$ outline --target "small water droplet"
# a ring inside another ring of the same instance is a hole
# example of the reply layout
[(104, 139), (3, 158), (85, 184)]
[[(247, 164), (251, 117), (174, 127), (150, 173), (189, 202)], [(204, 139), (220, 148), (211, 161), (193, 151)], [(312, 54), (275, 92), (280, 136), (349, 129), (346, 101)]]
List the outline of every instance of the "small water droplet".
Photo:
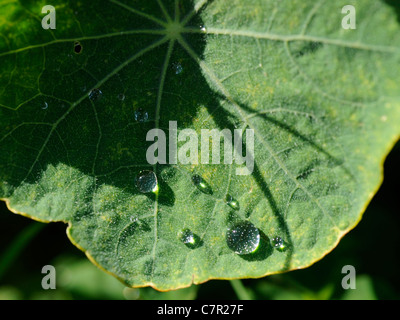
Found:
[(93, 101), (97, 101), (101, 99), (103, 94), (102, 95), (102, 91), (98, 89), (94, 89), (90, 91), (88, 95), (91, 100)]
[(203, 25), (201, 25), (200, 28), (201, 31), (205, 33), (207, 32), (207, 30), (205, 26)]
[(126, 286), (123, 290), (123, 295), (126, 300), (130, 300), (130, 301), (134, 300), (138, 300), (140, 297), (140, 289), (135, 289), (127, 287)]
[(201, 191), (206, 194), (213, 194), (211, 187), (208, 184), (203, 178), (196, 174), (192, 176), (192, 181), (197, 188)]
[(155, 192), (158, 190), (157, 178), (156, 174), (152, 171), (148, 170), (142, 170), (136, 177), (135, 182), (136, 186), (140, 192), (144, 193)]
[(121, 93), (118, 95), (118, 99), (121, 101), (124, 101), (125, 99), (125, 95)]
[(44, 110), (48, 108), (48, 103), (46, 102), (44, 102), (42, 108)]
[(140, 108), (136, 110), (134, 114), (134, 117), (137, 122), (147, 122), (149, 118), (148, 112), (143, 110), (144, 109)]
[(196, 238), (192, 231), (188, 229), (183, 229), (179, 234), (180, 240), (187, 246), (191, 248), (194, 248), (196, 245)]
[(230, 194), (226, 195), (225, 199), (226, 203), (233, 209), (236, 210), (240, 210), (239, 202), (230, 195), (228, 195)]
[(173, 64), (173, 66), (175, 70), (175, 74), (177, 74), (177, 75), (182, 73), (183, 72), (183, 68), (182, 64), (178, 62), (178, 63)]
[(74, 51), (76, 54), (80, 54), (82, 51), (82, 46), (79, 41), (76, 41), (74, 44)]
[(134, 223), (132, 222), (138, 222), (138, 218), (136, 217), (130, 217), (130, 222)]
[(278, 237), (275, 237), (271, 240), (274, 248), (282, 252), (286, 250), (287, 249), (287, 245), (284, 240), (280, 237), (276, 236)]
[(260, 242), (260, 233), (258, 229), (253, 224), (248, 221), (244, 221), (236, 224), (228, 229), (226, 236), (226, 240), (229, 248), (239, 255), (243, 255), (250, 254), (256, 251), (259, 246)]

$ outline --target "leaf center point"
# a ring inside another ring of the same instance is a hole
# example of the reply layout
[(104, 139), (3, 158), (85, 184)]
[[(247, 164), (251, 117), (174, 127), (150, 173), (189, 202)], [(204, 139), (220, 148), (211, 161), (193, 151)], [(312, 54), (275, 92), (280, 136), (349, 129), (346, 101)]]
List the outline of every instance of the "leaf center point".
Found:
[(183, 30), (183, 26), (178, 22), (172, 22), (167, 26), (166, 31), (167, 37), (171, 39), (177, 39), (182, 32)]

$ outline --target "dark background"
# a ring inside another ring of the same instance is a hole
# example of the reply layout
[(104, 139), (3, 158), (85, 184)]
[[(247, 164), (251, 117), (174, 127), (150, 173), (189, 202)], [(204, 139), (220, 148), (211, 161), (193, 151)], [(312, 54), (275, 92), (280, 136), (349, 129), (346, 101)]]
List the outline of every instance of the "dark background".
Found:
[[(398, 202), (400, 187), (400, 143), (398, 143), (387, 158), (385, 164), (385, 178), (382, 186), (370, 204), (358, 226), (347, 234), (335, 249), (324, 258), (307, 269), (292, 271), (288, 273), (257, 279), (242, 280), (244, 294), (253, 299), (400, 299), (400, 249), (400, 219)], [(201, 285), (182, 290), (160, 293), (150, 288), (142, 289), (127, 289), (111, 276), (99, 270), (87, 260), (84, 254), (71, 244), (66, 235), (66, 225), (62, 223), (53, 223), (44, 225), (30, 239), (22, 241), (23, 245), (18, 248), (17, 242), (38, 223), (27, 218), (9, 212), (4, 202), (0, 202), (0, 299), (238, 299), (240, 295), (239, 289), (234, 290), (231, 281), (213, 280)], [(57, 274), (57, 290), (46, 290), (41, 289), (42, 267), (48, 264), (56, 265)], [(344, 276), (341, 272), (343, 265), (353, 265), (357, 273), (356, 290), (344, 290), (340, 285)]]

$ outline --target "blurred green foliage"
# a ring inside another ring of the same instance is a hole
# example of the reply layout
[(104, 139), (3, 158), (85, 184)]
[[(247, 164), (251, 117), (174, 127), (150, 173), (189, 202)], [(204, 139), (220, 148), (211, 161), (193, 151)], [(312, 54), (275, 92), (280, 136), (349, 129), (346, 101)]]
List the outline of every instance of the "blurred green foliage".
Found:
[[(41, 226), (41, 224), (9, 212), (4, 203), (0, 203), (0, 299), (127, 299), (131, 300), (206, 299), (237, 299), (244, 296), (253, 299), (271, 299), (278, 300), (301, 299), (344, 299), (348, 300), (393, 299), (400, 299), (400, 279), (399, 274), (400, 258), (400, 220), (398, 198), (400, 187), (400, 143), (398, 143), (387, 159), (385, 165), (385, 181), (365, 213), (363, 219), (356, 228), (346, 235), (336, 248), (324, 258), (307, 269), (256, 279), (249, 279), (234, 283), (227, 281), (210, 281), (204, 284), (170, 292), (159, 292), (150, 288), (130, 289), (111, 276), (100, 270), (89, 261), (81, 251), (74, 247), (66, 237), (64, 223), (55, 223)], [(41, 285), (42, 276), (41, 269), (46, 264), (54, 265), (57, 271), (57, 290), (42, 290)], [(356, 290), (345, 290), (341, 288), (342, 267), (349, 264), (357, 268)]]

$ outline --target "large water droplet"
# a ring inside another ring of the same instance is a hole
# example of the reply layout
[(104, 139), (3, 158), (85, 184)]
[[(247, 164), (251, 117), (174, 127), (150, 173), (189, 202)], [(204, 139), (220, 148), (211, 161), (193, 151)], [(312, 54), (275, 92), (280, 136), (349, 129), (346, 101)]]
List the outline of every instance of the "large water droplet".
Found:
[(134, 114), (134, 117), (137, 122), (147, 122), (149, 118), (149, 117), (148, 113), (141, 108), (140, 108), (136, 110)]
[(197, 188), (201, 191), (206, 194), (213, 194), (212, 190), (211, 188), (203, 178), (196, 174), (192, 176), (192, 181)]
[(250, 254), (256, 251), (259, 246), (260, 242), (260, 233), (258, 229), (253, 224), (248, 221), (244, 221), (236, 224), (228, 229), (226, 236), (226, 240), (229, 248), (239, 255), (243, 255)]
[(278, 237), (275, 237), (271, 240), (274, 248), (282, 252), (286, 250), (287, 249), (287, 245), (284, 240), (280, 237), (276, 236)]
[(233, 209), (236, 210), (240, 210), (239, 202), (230, 195), (228, 195), (230, 194), (226, 195), (225, 199), (226, 203)]
[(97, 101), (101, 99), (103, 94), (102, 95), (102, 91), (98, 89), (94, 89), (90, 91), (88, 95), (91, 100), (93, 101)]
[(142, 170), (136, 177), (135, 182), (136, 186), (140, 192), (144, 193), (155, 192), (158, 190), (157, 178), (156, 174), (152, 171), (148, 170)]

